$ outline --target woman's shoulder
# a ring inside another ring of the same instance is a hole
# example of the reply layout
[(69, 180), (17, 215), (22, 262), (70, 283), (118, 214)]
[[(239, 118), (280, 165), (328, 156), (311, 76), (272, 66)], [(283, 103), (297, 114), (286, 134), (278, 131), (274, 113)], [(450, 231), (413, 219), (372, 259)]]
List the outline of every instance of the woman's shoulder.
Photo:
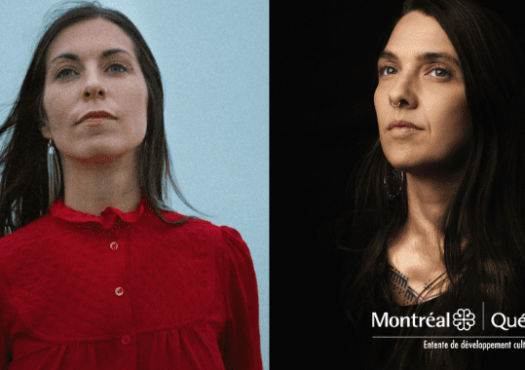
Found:
[(163, 211), (162, 214), (165, 219), (169, 222), (183, 221), (177, 226), (181, 226), (181, 231), (183, 230), (186, 232), (196, 232), (204, 235), (210, 237), (219, 237), (222, 233), (227, 232), (234, 233), (238, 231), (230, 227), (222, 225), (220, 226), (215, 224), (210, 221), (194, 216), (190, 216), (179, 213), (175, 211)]
[[(219, 226), (209, 221), (193, 216), (182, 223), (178, 228), (174, 229), (174, 232), (184, 239), (193, 244), (232, 249), (243, 250), (248, 253), (248, 249), (239, 231), (232, 227), (224, 225)], [(186, 216), (173, 211), (164, 213), (163, 216), (170, 222), (183, 220)]]
[(28, 245), (38, 243), (43, 243), (50, 236), (54, 234), (52, 221), (49, 214), (45, 214), (37, 219), (7, 234), (0, 238), (0, 255), (9, 250), (22, 248)]
[(339, 262), (349, 256), (353, 261), (363, 253), (377, 229), (373, 228), (373, 221), (370, 215), (360, 215), (356, 216), (352, 211), (322, 224), (316, 231), (316, 236), (318, 243), (322, 248), (324, 253), (329, 255)]

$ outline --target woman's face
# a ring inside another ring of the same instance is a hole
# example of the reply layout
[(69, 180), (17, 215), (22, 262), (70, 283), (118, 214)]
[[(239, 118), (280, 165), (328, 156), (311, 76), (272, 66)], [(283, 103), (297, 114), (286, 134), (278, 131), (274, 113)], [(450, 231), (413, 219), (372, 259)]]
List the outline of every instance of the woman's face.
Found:
[[(377, 62), (380, 68), (378, 85), (374, 96), (374, 100), (378, 121), (381, 145), (387, 159), (393, 167), (410, 173), (432, 171), (443, 171), (452, 170), (464, 162), (464, 156), (469, 146), (472, 128), (466, 100), (465, 89), (461, 68), (451, 60), (431, 58), (419, 59), (427, 53), (445, 53), (453, 57), (459, 64), (457, 55), (452, 44), (444, 31), (435, 19), (415, 10), (403, 17), (394, 28), (384, 52), (389, 52)], [(390, 125), (401, 120), (411, 122), (418, 128), (391, 128)], [(386, 55), (391, 52), (396, 58)], [(401, 102), (400, 107), (394, 106)]]
[[(133, 154), (145, 137), (147, 125), (147, 107), (148, 95), (146, 83), (136, 56), (132, 41), (123, 30), (113, 23), (103, 19), (94, 19), (75, 24), (61, 31), (49, 48), (46, 63), (46, 76), (44, 98), (44, 107), (48, 120), (45, 127), (41, 130), (44, 137), (53, 140), (63, 159), (83, 161), (102, 161)], [(107, 111), (114, 119), (92, 118), (80, 122), (88, 112)]]

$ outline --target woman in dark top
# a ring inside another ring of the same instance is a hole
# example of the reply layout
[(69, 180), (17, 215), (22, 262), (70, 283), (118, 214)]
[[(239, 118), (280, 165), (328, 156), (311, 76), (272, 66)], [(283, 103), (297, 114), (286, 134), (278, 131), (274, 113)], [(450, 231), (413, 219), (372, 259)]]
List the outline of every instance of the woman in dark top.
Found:
[[(347, 258), (341, 273), (341, 306), (345, 321), (341, 350), (343, 367), (361, 361), (357, 368), (417, 369), (475, 369), (504, 363), (520, 353), (513, 345), (521, 339), (493, 337), (525, 335), (525, 330), (516, 324), (523, 313), (523, 285), (525, 258), (525, 109), (524, 60), (519, 43), (499, 15), (471, 1), (445, 0), (406, 0), (399, 16), (394, 19), (378, 52), (377, 86), (374, 99), (380, 136), (363, 159), (356, 172), (354, 209), (342, 240)], [(502, 315), (492, 316), (499, 312), (512, 319), (515, 329), (507, 331), (501, 328)], [(486, 343), (493, 348), (487, 350), (470, 346), (462, 340), (480, 345)], [(394, 336), (394, 338), (373, 338), (377, 336)], [(453, 342), (460, 344), (458, 348), (451, 348)]]

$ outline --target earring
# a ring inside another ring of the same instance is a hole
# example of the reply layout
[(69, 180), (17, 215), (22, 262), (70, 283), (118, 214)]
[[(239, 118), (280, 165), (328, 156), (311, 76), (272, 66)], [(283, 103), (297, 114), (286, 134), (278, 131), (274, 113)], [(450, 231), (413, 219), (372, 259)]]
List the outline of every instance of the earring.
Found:
[(52, 139), (50, 139), (48, 143), (47, 159), (48, 175), (49, 201), (49, 206), (51, 206), (57, 199), (60, 193), (61, 187), (61, 173), (58, 158), (58, 154), (55, 150)]
[(404, 181), (404, 172), (398, 170), (394, 168), (391, 172), (391, 176), (385, 176), (383, 182), (390, 200), (394, 199), (401, 193)]

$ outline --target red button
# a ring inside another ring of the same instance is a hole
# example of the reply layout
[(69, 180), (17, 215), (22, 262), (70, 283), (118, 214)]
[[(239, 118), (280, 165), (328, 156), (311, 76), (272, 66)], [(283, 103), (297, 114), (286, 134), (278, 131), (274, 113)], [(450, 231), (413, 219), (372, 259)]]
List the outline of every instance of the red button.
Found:
[(110, 249), (113, 250), (117, 250), (118, 248), (118, 243), (116, 242), (112, 242), (110, 245)]
[(122, 338), (122, 342), (124, 345), (128, 345), (129, 344), (131, 340), (130, 336), (126, 335), (125, 334)]

